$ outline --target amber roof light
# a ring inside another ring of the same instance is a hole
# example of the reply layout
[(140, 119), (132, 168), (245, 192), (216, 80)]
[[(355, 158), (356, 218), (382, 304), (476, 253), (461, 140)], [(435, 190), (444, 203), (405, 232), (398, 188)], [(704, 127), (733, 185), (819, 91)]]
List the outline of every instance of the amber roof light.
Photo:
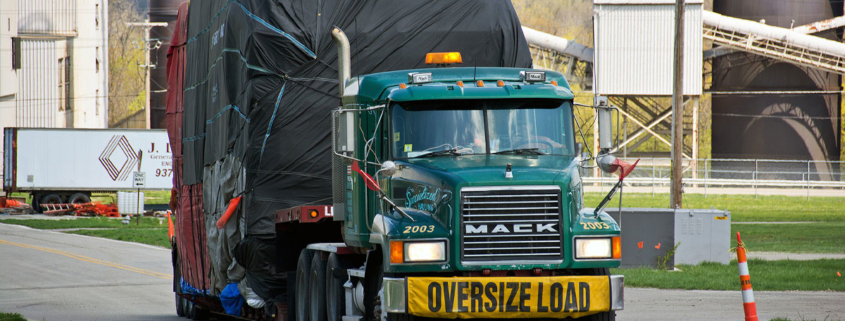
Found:
[(462, 63), (461, 53), (457, 52), (436, 52), (432, 53), (427, 53), (425, 63), (428, 64), (445, 64)]

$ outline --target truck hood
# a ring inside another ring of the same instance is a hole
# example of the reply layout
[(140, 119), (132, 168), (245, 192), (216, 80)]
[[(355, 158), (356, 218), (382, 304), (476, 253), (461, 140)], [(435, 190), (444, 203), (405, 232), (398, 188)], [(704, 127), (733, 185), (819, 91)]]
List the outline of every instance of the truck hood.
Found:
[[(391, 196), (397, 205), (409, 209), (408, 214), (421, 217), (417, 220), (435, 220), (439, 229), (441, 225), (445, 231), (451, 230), (454, 223), (455, 206), (459, 206), (459, 198), (460, 188), (467, 186), (538, 185), (559, 185), (564, 191), (569, 188), (571, 178), (572, 168), (577, 165), (577, 160), (570, 156), (534, 155), (468, 155), (464, 156), (449, 156), (400, 160), (395, 161), (400, 169), (391, 179)], [(507, 164), (511, 164), (513, 178), (505, 178)], [(396, 220), (405, 220), (399, 215), (394, 215)]]
[[(568, 156), (538, 155), (468, 155), (464, 156), (450, 156), (409, 159), (403, 171), (426, 171), (437, 176), (436, 172), (441, 172), (453, 180), (450, 185), (458, 185), (464, 182), (467, 186), (480, 185), (546, 184), (557, 183), (563, 183), (561, 173), (568, 179), (567, 169), (573, 166), (574, 157)], [(511, 165), (513, 178), (506, 178), (505, 174), (508, 163)]]

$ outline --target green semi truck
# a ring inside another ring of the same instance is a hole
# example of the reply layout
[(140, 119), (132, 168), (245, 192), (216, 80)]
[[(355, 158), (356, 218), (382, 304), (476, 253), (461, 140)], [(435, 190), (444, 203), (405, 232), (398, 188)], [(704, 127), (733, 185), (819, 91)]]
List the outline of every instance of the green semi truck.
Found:
[(517, 68), (494, 68), (456, 67), (461, 61), (460, 53), (428, 53), (426, 60), (442, 67), (350, 76), (349, 43), (341, 30), (332, 31), (338, 46), (342, 105), (333, 112), (333, 204), (301, 206), (277, 212), (277, 232), (301, 228), (306, 224), (324, 224), (312, 233), (339, 234), (344, 242), (314, 242), (301, 251), (296, 268), (295, 320), (355, 320), (489, 318), (527, 319), (532, 318), (615, 320), (615, 311), (623, 309), (623, 275), (610, 275), (609, 269), (620, 266), (620, 227), (608, 214), (584, 208), (582, 180), (583, 160), (579, 154), (573, 122), (573, 93), (564, 77), (556, 72)]

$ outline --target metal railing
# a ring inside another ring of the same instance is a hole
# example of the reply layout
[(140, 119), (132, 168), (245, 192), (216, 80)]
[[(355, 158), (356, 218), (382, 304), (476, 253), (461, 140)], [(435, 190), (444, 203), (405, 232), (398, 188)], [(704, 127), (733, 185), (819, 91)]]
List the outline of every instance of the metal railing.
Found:
[[(836, 161), (788, 160), (756, 159), (701, 159), (695, 160), (683, 159), (683, 183), (685, 187), (703, 188), (706, 195), (708, 188), (753, 188), (756, 195), (758, 188), (794, 189), (806, 190), (808, 196), (810, 190), (825, 189), (845, 190), (845, 176), (841, 175), (845, 167), (845, 162)], [(625, 186), (651, 187), (653, 192), (655, 187), (666, 187), (670, 186), (671, 158), (641, 158), (637, 167), (625, 180)], [(582, 175), (582, 179), (585, 184), (608, 186), (616, 183), (617, 179), (615, 175), (597, 171), (591, 171)], [(628, 162), (635, 162), (637, 158), (620, 158)]]

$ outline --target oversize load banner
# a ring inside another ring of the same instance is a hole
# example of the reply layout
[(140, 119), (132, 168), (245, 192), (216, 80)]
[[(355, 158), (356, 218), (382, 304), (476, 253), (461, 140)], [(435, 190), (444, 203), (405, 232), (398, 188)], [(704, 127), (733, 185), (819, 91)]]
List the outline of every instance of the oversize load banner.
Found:
[(609, 276), (557, 276), (555, 277), (455, 277), (451, 278), (425, 277), (407, 277), (407, 312), (413, 315), (436, 318), (562, 318), (571, 317), (575, 318), (610, 310), (610, 293)]

